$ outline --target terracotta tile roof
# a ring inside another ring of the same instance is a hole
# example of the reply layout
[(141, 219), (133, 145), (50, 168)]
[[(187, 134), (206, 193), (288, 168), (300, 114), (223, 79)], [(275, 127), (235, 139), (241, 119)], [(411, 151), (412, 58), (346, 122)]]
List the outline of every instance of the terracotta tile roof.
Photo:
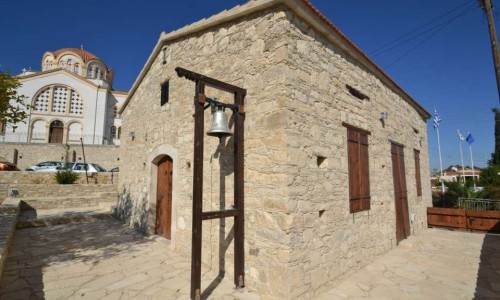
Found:
[(76, 48), (63, 48), (53, 52), (54, 57), (56, 58), (60, 55), (66, 52), (71, 52), (79, 56), (85, 63), (92, 59), (95, 59), (100, 60), (98, 57), (91, 53), (85, 50)]
[(110, 70), (108, 67), (100, 58), (86, 50), (77, 48), (63, 48), (52, 52), (48, 51), (53, 54), (55, 59), (56, 59), (61, 55), (65, 53), (70, 52), (78, 56), (82, 59), (84, 63), (86, 63), (91, 60), (97, 60), (101, 62), (105, 65), (108, 70)]

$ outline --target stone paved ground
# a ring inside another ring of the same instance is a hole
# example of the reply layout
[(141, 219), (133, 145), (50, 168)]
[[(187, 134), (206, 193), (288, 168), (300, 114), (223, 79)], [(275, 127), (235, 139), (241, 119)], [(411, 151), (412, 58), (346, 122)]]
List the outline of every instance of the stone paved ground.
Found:
[[(0, 284), (0, 299), (189, 299), (189, 276), (190, 264), (188, 258), (170, 250), (164, 239), (156, 237), (145, 237), (113, 219), (104, 219), (86, 223), (18, 230), (16, 232), (4, 275)], [(314, 298), (322, 300), (351, 299), (500, 299), (500, 235), (467, 233), (430, 229), (405, 241), (397, 248), (381, 256), (359, 271), (335, 282), (333, 289)], [(212, 281), (218, 276), (213, 270), (202, 275), (202, 288), (215, 287), (210, 294), (204, 294), (211, 299), (261, 299), (255, 293), (233, 291), (233, 284), (226, 278), (217, 286)]]
[(379, 257), (373, 262), (359, 271), (335, 283), (335, 288), (316, 298), (323, 300), (348, 299), (451, 299), (500, 299), (500, 235), (459, 232), (435, 229), (429, 229), (420, 235), (412, 237), (404, 242), (397, 248)]
[[(24, 229), (16, 231), (4, 274), (0, 283), (0, 299), (120, 299), (189, 299), (190, 281), (190, 257), (183, 256), (170, 250), (164, 239), (157, 237), (146, 237), (125, 226), (116, 220), (108, 218), (85, 223), (28, 229)], [(202, 289), (215, 287), (211, 293), (205, 295), (212, 299), (260, 299), (257, 295), (246, 292), (234, 291), (232, 283), (227, 277), (218, 285), (212, 281), (217, 278), (217, 270), (202, 274)]]

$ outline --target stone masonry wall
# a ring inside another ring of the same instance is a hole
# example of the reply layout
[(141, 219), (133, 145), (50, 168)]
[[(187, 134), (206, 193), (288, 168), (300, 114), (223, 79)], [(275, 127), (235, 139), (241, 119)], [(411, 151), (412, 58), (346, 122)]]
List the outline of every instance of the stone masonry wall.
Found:
[[(72, 161), (73, 151), (76, 151), (76, 162), (83, 162), (83, 158), (81, 146), (78, 144), (71, 144), (68, 153), (62, 144), (49, 144), (27, 143), (0, 143), (0, 156), (11, 162), (14, 160), (14, 150), (18, 149), (18, 161), (17, 165), (19, 169), (23, 170), (28, 167), (44, 161), (65, 161), (66, 155), (68, 155), (68, 161)], [(106, 169), (110, 169), (119, 165), (119, 147), (111, 145), (84, 145), (85, 155), (87, 162), (96, 163), (100, 165)]]
[[(287, 20), (283, 12), (273, 10), (243, 18), (236, 23), (227, 23), (209, 30), (171, 42), (166, 45), (167, 64), (162, 65), (162, 54), (157, 57), (122, 115), (123, 132), (135, 131), (136, 139), (122, 139), (121, 156), (128, 160), (121, 166), (120, 185), (121, 198), (118, 210), (123, 218), (133, 226), (154, 235), (156, 173), (155, 162), (160, 155), (170, 155), (174, 160), (172, 247), (187, 254), (191, 251), (192, 178), (193, 174), (193, 99), (195, 87), (193, 82), (177, 77), (174, 68), (179, 66), (248, 89), (245, 101), (245, 201), (246, 210), (245, 229), (246, 283), (249, 288), (281, 299), (286, 298), (288, 281), (287, 274), (290, 252), (289, 247), (290, 237), (281, 229), (287, 226), (287, 166), (285, 129), (287, 114), (285, 110), (285, 73)], [(222, 146), (216, 138), (204, 137), (204, 211), (229, 208), (233, 201), (232, 138), (228, 138)], [(203, 260), (208, 268), (226, 271), (225, 276), (232, 277), (233, 247), (232, 219), (203, 221)], [(160, 107), (160, 84), (166, 80), (170, 80), (169, 103)], [(219, 97), (219, 101), (232, 102), (232, 96), (207, 87), (206, 96)], [(205, 113), (205, 132), (210, 128), (211, 116), (209, 108)]]
[[(55, 174), (54, 172), (50, 172), (12, 171), (5, 172), (0, 172), (0, 184), (56, 184)], [(116, 184), (117, 186), (118, 181), (119, 173), (103, 172), (99, 172), (101, 173), (96, 173), (91, 176), (89, 174), (89, 184)], [(87, 183), (84, 172), (81, 172), (79, 179), (74, 183), (79, 184), (85, 184)]]
[[(416, 215), (411, 234), (418, 234), (426, 225), (426, 207), (431, 205), (427, 148), (426, 123), (414, 108), (380, 81), (298, 18), (290, 15), (291, 29), (288, 46), (290, 72), (288, 78), (290, 88), (287, 92), (288, 121), (287, 125), (288, 163), (291, 167), (288, 179), (288, 206), (292, 219), (289, 231), (292, 238), (290, 299), (310, 298), (329, 285), (341, 275), (346, 275), (366, 264), (376, 256), (396, 246), (396, 219), (391, 154), (391, 141), (404, 145), (405, 162), (409, 212)], [(349, 191), (347, 133), (344, 123), (369, 131), (369, 161), (371, 210), (353, 214), (349, 213)], [(413, 149), (419, 150), (423, 195), (417, 197)], [(370, 100), (360, 100), (349, 93), (345, 84), (351, 85), (369, 96)], [(379, 120), (381, 112), (388, 112), (388, 119), (383, 123)]]

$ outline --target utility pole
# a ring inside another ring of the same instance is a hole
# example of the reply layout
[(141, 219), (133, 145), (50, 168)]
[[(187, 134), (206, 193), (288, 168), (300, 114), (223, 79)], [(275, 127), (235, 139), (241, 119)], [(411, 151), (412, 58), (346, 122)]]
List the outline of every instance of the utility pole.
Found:
[(499, 53), (497, 36), (493, 17), (491, 0), (479, 0), (478, 2), (485, 12), (487, 16), (488, 20), (488, 24), (491, 44), (492, 48), (494, 63), (497, 82), (497, 87), (500, 99), (500, 53)]

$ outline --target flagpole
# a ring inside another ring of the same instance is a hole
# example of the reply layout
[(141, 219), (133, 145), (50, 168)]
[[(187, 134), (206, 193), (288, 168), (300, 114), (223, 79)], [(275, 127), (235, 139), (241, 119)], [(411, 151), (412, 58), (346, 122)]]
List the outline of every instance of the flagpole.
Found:
[(462, 170), (463, 180), (464, 186), (466, 182), (465, 181), (465, 173), (464, 164), (463, 153), (461, 144), (463, 136), (462, 138), (461, 135), (458, 129), (457, 130), (459, 137), (460, 152), (461, 156)]
[(440, 162), (440, 171), (441, 179), (440, 177), (441, 183), (442, 191), (443, 195), (444, 193), (445, 186), (444, 188), (443, 174), (442, 160), (441, 155), (440, 139), (439, 132), (439, 127), (436, 127), (436, 128), (438, 143), (439, 158)]
[(474, 193), (476, 190), (476, 185), (475, 178), (474, 165), (473, 160), (472, 149), (471, 144), (469, 144), (471, 160), (472, 170), (472, 174), (474, 186)]

